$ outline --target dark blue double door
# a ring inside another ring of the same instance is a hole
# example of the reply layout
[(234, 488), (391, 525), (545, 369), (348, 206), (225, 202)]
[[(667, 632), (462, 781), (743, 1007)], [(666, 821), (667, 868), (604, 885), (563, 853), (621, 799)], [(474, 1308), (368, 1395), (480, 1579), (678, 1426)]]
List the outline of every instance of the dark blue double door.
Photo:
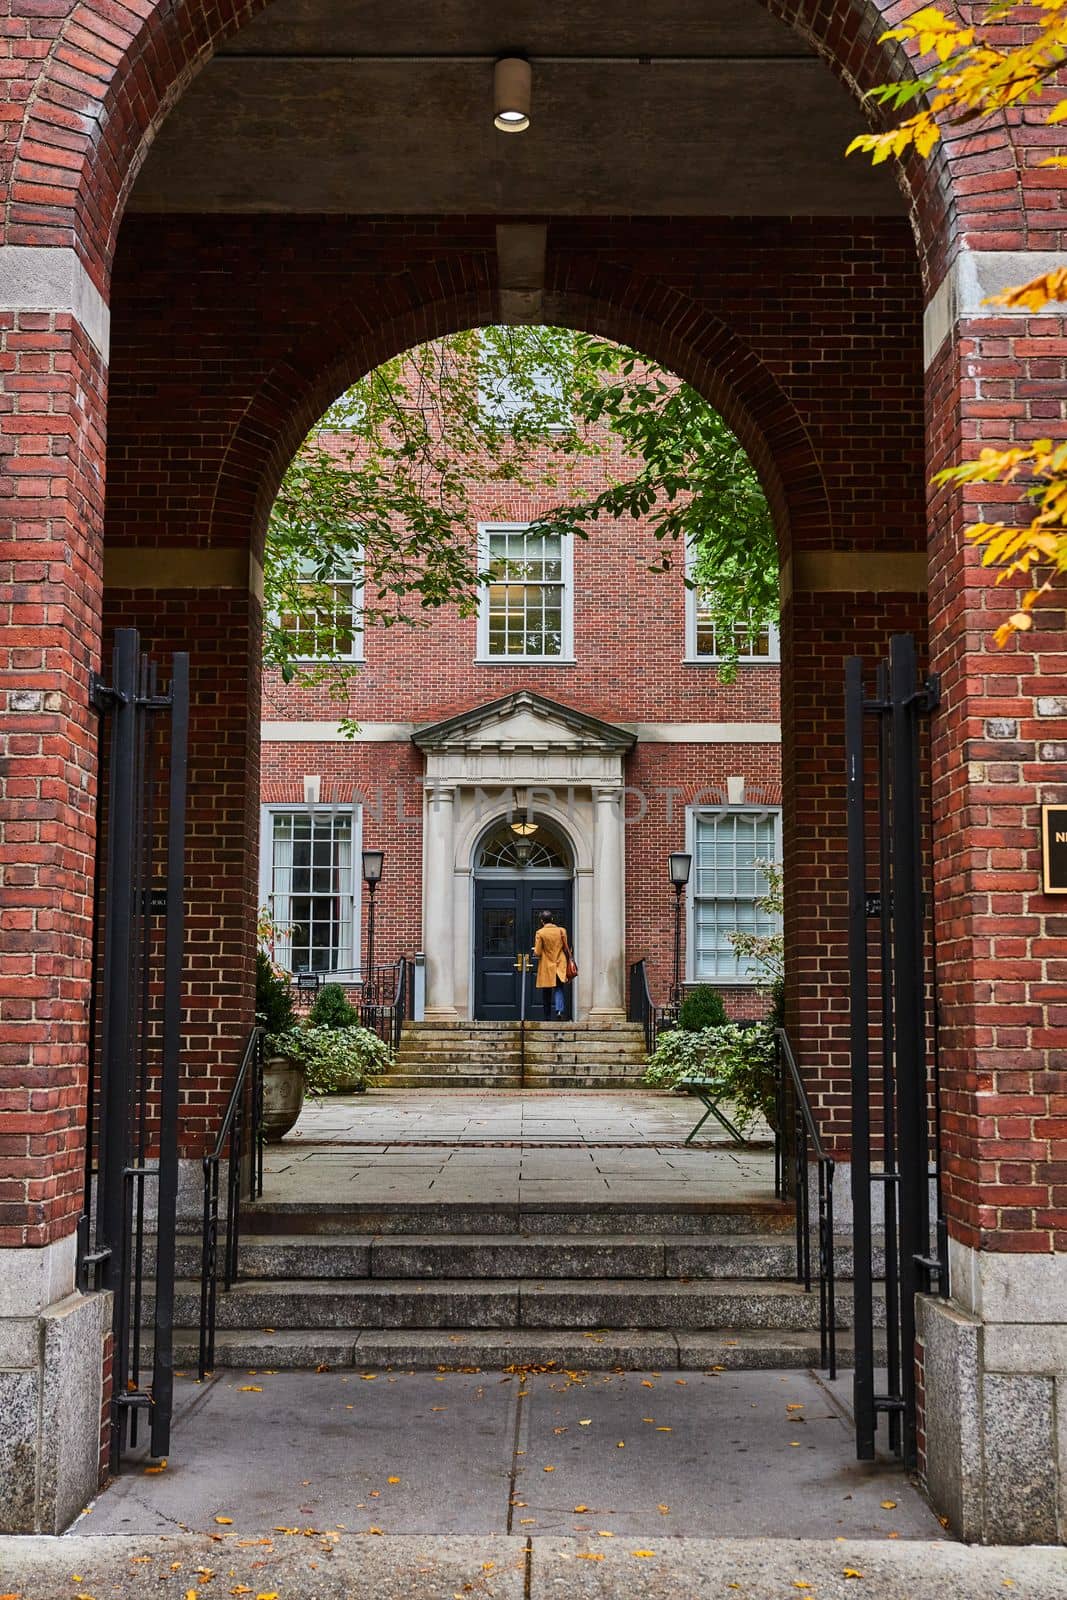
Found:
[[(573, 880), (538, 880), (517, 877), (513, 879), (475, 879), (474, 922), (474, 1016), (476, 1020), (513, 1021), (520, 1018), (521, 976), (515, 965), (520, 952), (530, 954), (542, 910), (549, 910), (572, 938)], [(533, 965), (527, 975), (526, 1016), (532, 1020), (542, 1019), (542, 1004), (534, 983)], [(573, 985), (565, 985), (566, 1019), (571, 1017)]]

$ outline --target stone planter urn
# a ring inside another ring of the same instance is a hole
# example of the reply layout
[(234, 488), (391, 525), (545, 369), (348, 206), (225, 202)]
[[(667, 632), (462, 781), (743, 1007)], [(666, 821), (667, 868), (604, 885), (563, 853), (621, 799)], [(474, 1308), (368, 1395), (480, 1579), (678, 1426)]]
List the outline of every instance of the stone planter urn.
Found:
[(304, 1070), (301, 1064), (286, 1056), (270, 1056), (263, 1063), (263, 1134), (266, 1142), (278, 1142), (295, 1125), (303, 1105), (305, 1086)]

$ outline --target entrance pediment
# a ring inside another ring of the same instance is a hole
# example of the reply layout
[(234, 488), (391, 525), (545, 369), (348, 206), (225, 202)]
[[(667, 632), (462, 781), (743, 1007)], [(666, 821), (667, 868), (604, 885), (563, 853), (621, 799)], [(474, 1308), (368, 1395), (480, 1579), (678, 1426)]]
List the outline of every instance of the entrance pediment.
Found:
[(637, 737), (630, 731), (555, 702), (532, 691), (522, 690), (448, 719), (417, 729), (412, 737), (415, 745), (428, 753), (523, 752), (565, 751), (611, 753), (618, 757), (632, 749)]

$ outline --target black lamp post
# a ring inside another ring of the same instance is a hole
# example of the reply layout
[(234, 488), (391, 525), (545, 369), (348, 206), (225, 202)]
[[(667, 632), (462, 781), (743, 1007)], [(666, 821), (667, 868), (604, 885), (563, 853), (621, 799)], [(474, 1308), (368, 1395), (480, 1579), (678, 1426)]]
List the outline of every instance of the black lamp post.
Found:
[(366, 998), (373, 999), (374, 972), (375, 894), (382, 875), (384, 856), (383, 850), (363, 849), (362, 854), (363, 878), (369, 894), (367, 952), (367, 978), (364, 982), (363, 991)]
[(684, 852), (671, 852), (669, 858), (670, 880), (675, 891), (675, 922), (673, 999), (677, 1004), (680, 1000), (681, 932), (682, 894), (689, 880), (692, 862), (691, 854)]

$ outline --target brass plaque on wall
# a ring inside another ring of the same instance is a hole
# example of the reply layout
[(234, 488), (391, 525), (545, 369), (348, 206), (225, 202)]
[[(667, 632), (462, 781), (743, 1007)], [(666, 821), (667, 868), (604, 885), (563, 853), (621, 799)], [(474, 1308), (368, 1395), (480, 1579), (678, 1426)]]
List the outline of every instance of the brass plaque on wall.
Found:
[(1042, 811), (1043, 888), (1046, 894), (1067, 894), (1067, 805), (1044, 805)]

